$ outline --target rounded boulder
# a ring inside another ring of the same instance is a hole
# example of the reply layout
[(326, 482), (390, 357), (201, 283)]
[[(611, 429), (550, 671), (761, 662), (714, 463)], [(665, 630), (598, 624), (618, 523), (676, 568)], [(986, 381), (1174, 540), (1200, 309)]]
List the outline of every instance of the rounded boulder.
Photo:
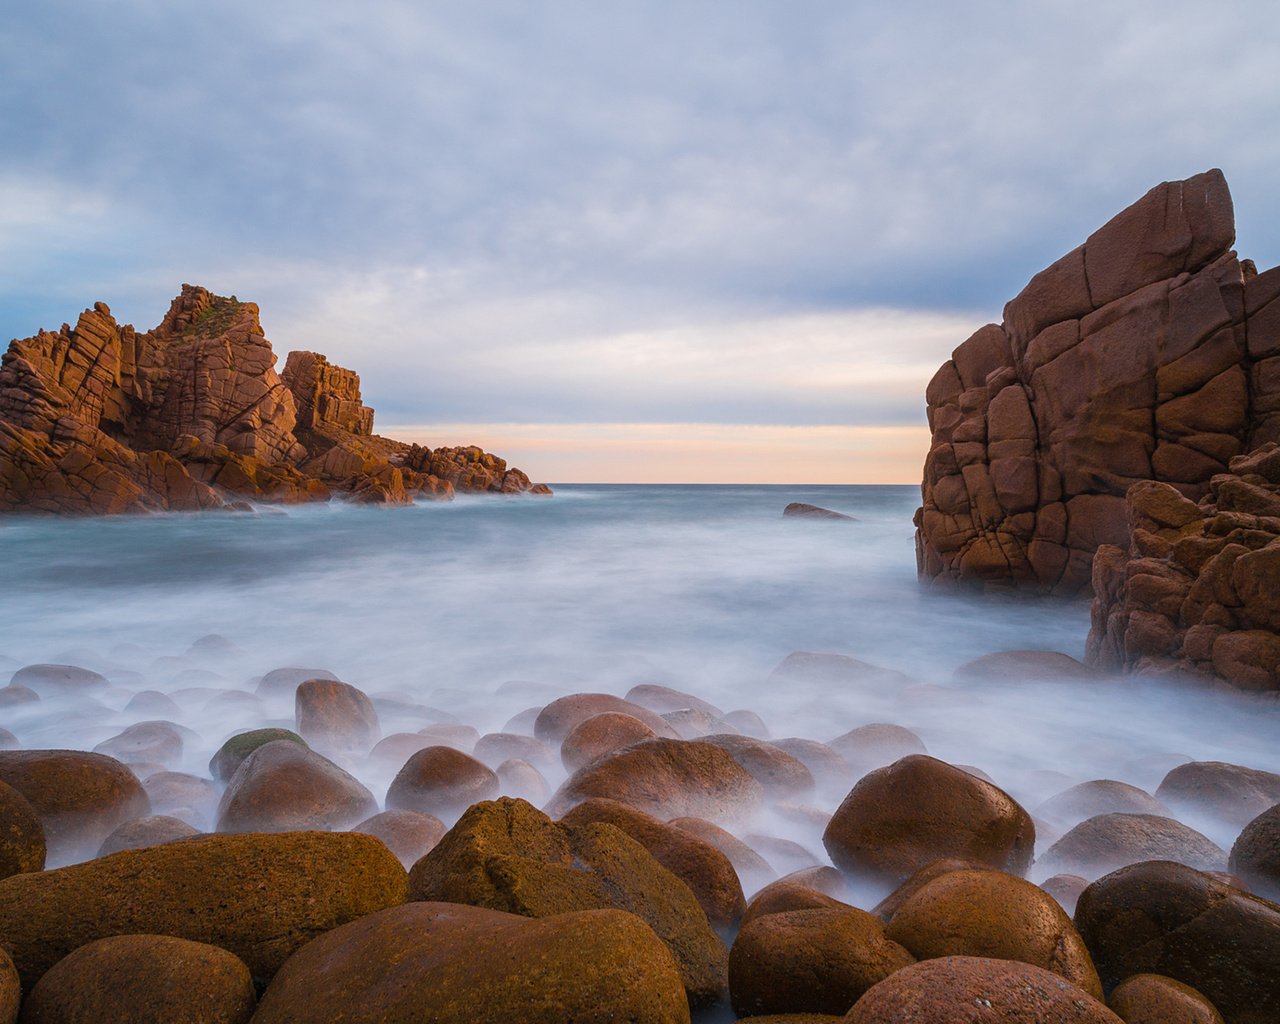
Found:
[(387, 809), (413, 810), (452, 819), (477, 802), (489, 800), (498, 795), (500, 784), (496, 773), (471, 756), (448, 746), (430, 746), (412, 753), (390, 784), (385, 801)]
[(1222, 1016), (1207, 998), (1193, 988), (1173, 979), (1153, 974), (1141, 974), (1126, 979), (1113, 989), (1107, 1005), (1128, 1024), (1224, 1024)]
[(589, 718), (605, 712), (618, 712), (629, 715), (645, 724), (659, 737), (676, 738), (676, 732), (659, 715), (640, 705), (609, 694), (595, 693), (581, 693), (560, 697), (542, 708), (534, 722), (534, 737), (558, 747), (574, 727)]
[(432, 815), (420, 812), (404, 810), (389, 810), (377, 814), (353, 827), (352, 831), (373, 836), (381, 840), (406, 868), (410, 867), (435, 846), (447, 831), (444, 824)]
[(315, 678), (300, 683), (295, 692), (295, 717), (298, 733), (311, 745), (323, 751), (367, 753), (382, 735), (377, 712), (370, 698), (357, 687), (341, 681)]
[(0, 781), (0, 879), (24, 872), (39, 871), (44, 867), (46, 855), (46, 844), (43, 828), (37, 815), (25, 798), (16, 789)]
[(1078, 824), (1054, 843), (1037, 862), (1038, 870), (1049, 874), (1070, 873), (1093, 879), (1130, 864), (1151, 860), (1172, 860), (1202, 870), (1213, 871), (1226, 869), (1227, 854), (1204, 835), (1172, 818), (1146, 814), (1113, 813), (1096, 816)]
[(261, 728), (238, 733), (228, 738), (209, 761), (209, 770), (214, 779), (224, 782), (229, 780), (243, 761), (253, 752), (267, 743), (279, 740), (291, 741), (302, 747), (307, 747), (307, 743), (296, 732), (282, 728)]
[(613, 711), (597, 714), (578, 723), (567, 733), (560, 746), (561, 762), (567, 771), (574, 772), (601, 756), (642, 741), (653, 738), (657, 735), (652, 728), (634, 716), (626, 713)]
[(1247, 824), (1236, 839), (1229, 856), (1229, 870), (1240, 877), (1256, 894), (1274, 901), (1280, 901), (1280, 802)]
[(198, 830), (186, 822), (174, 817), (162, 815), (149, 815), (124, 823), (116, 828), (104, 841), (98, 852), (99, 857), (126, 850), (137, 849), (191, 837), (200, 834)]
[(276, 740), (259, 747), (243, 761), (228, 784), (217, 810), (217, 832), (282, 832), (310, 829), (344, 829), (376, 813), (379, 807), (371, 792), (350, 774), (319, 754), (288, 740)]

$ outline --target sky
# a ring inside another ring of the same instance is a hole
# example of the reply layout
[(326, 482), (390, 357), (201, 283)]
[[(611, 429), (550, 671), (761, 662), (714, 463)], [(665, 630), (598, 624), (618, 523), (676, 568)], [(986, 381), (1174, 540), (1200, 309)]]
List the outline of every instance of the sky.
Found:
[(0, 9), (0, 338), (25, 337), (103, 299), (122, 322), (154, 327), (184, 281), (257, 302), (276, 353), (309, 348), (359, 372), (379, 432), (431, 444), (482, 443), (542, 481), (917, 483), (928, 441), (922, 392), (933, 371), (1037, 272), (1155, 184), (1221, 166), (1235, 196), (1239, 251), (1265, 268), (1280, 263), (1280, 71), (1280, 22), (1265, 2), (914, 2), (546, 0), (540, 3), (111, 0), (19, 0)]

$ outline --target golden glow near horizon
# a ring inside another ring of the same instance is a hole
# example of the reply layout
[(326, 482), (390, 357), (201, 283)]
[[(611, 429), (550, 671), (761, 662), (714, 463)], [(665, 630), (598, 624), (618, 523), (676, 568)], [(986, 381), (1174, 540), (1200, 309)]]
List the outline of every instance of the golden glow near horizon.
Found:
[(805, 426), (663, 423), (489, 423), (379, 425), (380, 434), (433, 447), (475, 444), (502, 457), (538, 482), (590, 483), (918, 484), (930, 436), (926, 426)]

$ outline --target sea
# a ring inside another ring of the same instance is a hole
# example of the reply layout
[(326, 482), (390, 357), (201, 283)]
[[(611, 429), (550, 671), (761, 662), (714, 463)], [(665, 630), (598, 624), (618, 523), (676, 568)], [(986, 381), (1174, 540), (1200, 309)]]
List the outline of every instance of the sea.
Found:
[[(658, 683), (690, 692), (725, 710), (754, 710), (773, 736), (828, 740), (867, 723), (888, 722), (912, 729), (935, 757), (977, 767), (1030, 807), (1079, 780), (1115, 778), (1153, 790), (1167, 769), (1185, 760), (1225, 760), (1280, 772), (1280, 704), (1226, 689), (1167, 685), (1139, 679), (956, 681), (955, 670), (977, 656), (1008, 649), (1049, 650), (1084, 658), (1089, 602), (958, 593), (923, 584), (916, 575), (912, 518), (919, 489), (893, 486), (562, 485), (550, 498), (478, 496), (392, 508), (333, 503), (224, 513), (77, 518), (8, 517), (0, 521), (0, 684), (22, 664), (74, 663), (104, 673), (112, 684), (87, 713), (67, 713), (54, 701), (0, 708), (0, 722), (25, 745), (90, 749), (142, 716), (124, 711), (133, 693), (155, 689), (174, 697), (190, 735), (182, 767), (206, 775), (209, 755), (233, 732), (265, 724), (291, 725), (292, 706), (209, 700), (224, 689), (251, 693), (262, 673), (283, 666), (325, 668), (391, 706), (420, 708), (417, 725), (384, 711), (383, 732), (421, 726), (421, 715), (500, 732), (519, 714), (567, 692), (624, 693), (636, 683)], [(847, 684), (779, 677), (774, 668), (795, 651), (839, 653), (894, 672)], [(798, 500), (840, 511), (853, 520), (784, 518), (783, 507)], [(825, 863), (819, 837), (788, 820), (773, 824)], [(354, 767), (379, 798), (390, 778), (383, 769)], [(1207, 821), (1201, 829), (1228, 848), (1232, 838)], [(828, 813), (842, 794), (826, 794)]]

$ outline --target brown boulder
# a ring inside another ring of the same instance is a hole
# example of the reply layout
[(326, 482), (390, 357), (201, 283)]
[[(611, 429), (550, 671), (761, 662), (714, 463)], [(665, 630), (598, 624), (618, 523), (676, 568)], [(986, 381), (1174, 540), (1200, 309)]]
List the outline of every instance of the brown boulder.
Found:
[(1257, 895), (1280, 902), (1280, 802), (1254, 819), (1242, 830), (1231, 848), (1228, 867), (1233, 874), (1238, 875)]
[(289, 740), (305, 748), (308, 744), (296, 733), (288, 729), (272, 727), (250, 730), (233, 735), (226, 740), (210, 760), (209, 765), (210, 772), (213, 778), (223, 782), (229, 781), (242, 762), (254, 751), (267, 743), (279, 740)]
[(564, 696), (552, 701), (539, 712), (534, 724), (534, 736), (549, 744), (559, 746), (575, 726), (589, 718), (605, 712), (619, 712), (640, 720), (659, 737), (675, 738), (676, 734), (660, 716), (642, 706), (612, 695), (597, 693), (584, 693)]
[(142, 784), (151, 802), (152, 811), (157, 814), (164, 814), (179, 818), (199, 828), (205, 829), (213, 823), (220, 796), (219, 790), (210, 780), (183, 772), (161, 771), (146, 775)]
[(212, 945), (166, 935), (132, 934), (103, 938), (79, 947), (48, 970), (26, 997), (22, 1018), (24, 1024), (75, 1024), (86, 1021), (109, 1021), (115, 1024), (150, 1024), (159, 1020), (172, 1024), (247, 1024), (254, 1011), (256, 999), (251, 975), (245, 963), (232, 953)]
[(1045, 801), (1034, 810), (1035, 817), (1064, 826), (1071, 825), (1098, 815), (1113, 813), (1124, 813), (1168, 816), (1168, 810), (1163, 803), (1142, 789), (1116, 780), (1104, 779), (1087, 781), (1068, 788)]
[(1073, 916), (1080, 895), (1089, 884), (1089, 880), (1081, 876), (1072, 874), (1056, 874), (1040, 883), (1040, 887), (1057, 901), (1066, 913)]
[(1110, 988), (1134, 974), (1153, 973), (1173, 978), (1204, 993), (1229, 1024), (1268, 1024), (1280, 1018), (1280, 907), (1234, 888), (1193, 868), (1171, 862), (1150, 861), (1123, 868), (1092, 883), (1080, 896), (1074, 921), (1090, 950), (1104, 986)]
[(852, 873), (863, 873), (897, 883), (933, 859), (956, 858), (978, 862), (1018, 875), (1024, 874), (1031, 863), (1036, 831), (1028, 813), (1008, 794), (956, 767), (923, 755), (911, 755), (866, 776), (852, 789), (829, 822), (822, 839), (835, 866)]
[(771, 741), (775, 746), (804, 764), (809, 770), (819, 788), (823, 790), (837, 789), (844, 793), (853, 781), (853, 770), (846, 758), (831, 745), (799, 737), (789, 737)]
[(0, 879), (16, 874), (42, 870), (45, 864), (46, 852), (45, 836), (40, 820), (26, 799), (10, 785), (0, 781)]
[(1069, 872), (1093, 879), (1130, 864), (1148, 860), (1176, 861), (1206, 871), (1224, 870), (1228, 855), (1202, 834), (1171, 818), (1156, 815), (1115, 813), (1095, 816), (1075, 826), (1049, 848), (1037, 862), (1040, 870), (1049, 873)]
[(403, 902), (407, 893), (404, 869), (382, 843), (370, 837), (345, 833), (306, 833), (202, 836), (139, 850), (126, 851), (61, 869), (14, 876), (0, 882), (0, 937), (10, 946), (24, 985), (29, 987), (68, 953), (98, 938), (127, 933), (171, 935), (217, 945), (241, 957), (257, 978), (268, 979), (294, 951), (318, 934), (360, 916)]
[(578, 827), (561, 826), (522, 800), (503, 799), (474, 805), (410, 873), (410, 892), (413, 900), (463, 903), (538, 918), (580, 910), (612, 908), (630, 911), (644, 920), (673, 952), (692, 1007), (717, 1003), (726, 989), (727, 950), (711, 929), (704, 912), (685, 883), (661, 866), (642, 845), (611, 825), (594, 823)]
[(104, 690), (110, 686), (109, 681), (100, 673), (74, 665), (50, 664), (32, 664), (19, 669), (10, 678), (10, 688), (26, 688), (42, 696), (84, 695)]
[(808, 503), (798, 502), (791, 502), (785, 506), (782, 513), (784, 517), (791, 517), (832, 520), (855, 521), (855, 517)]
[(625, 696), (626, 700), (644, 707), (660, 715), (685, 709), (690, 709), (700, 711), (713, 718), (724, 718), (724, 712), (716, 706), (689, 693), (657, 684), (638, 684), (630, 689)]
[(446, 831), (444, 824), (437, 818), (429, 814), (407, 810), (388, 810), (375, 815), (353, 827), (351, 831), (373, 836), (381, 840), (407, 869), (438, 844)]
[(906, 1024), (914, 1021), (953, 1024), (1122, 1024), (1120, 1018), (1080, 988), (1053, 973), (1033, 965), (1005, 960), (963, 956), (953, 956), (911, 964), (869, 990), (844, 1017), (845, 1024)]
[(1126, 979), (1114, 989), (1108, 1001), (1108, 1006), (1128, 1024), (1224, 1024), (1222, 1016), (1204, 996), (1193, 988), (1173, 979), (1154, 974), (1140, 974)]
[(377, 712), (368, 696), (355, 686), (337, 680), (311, 679), (299, 684), (295, 692), (295, 716), (297, 731), (309, 744), (321, 750), (365, 753), (376, 743), (381, 734)]
[(1265, 810), (1280, 802), (1280, 774), (1223, 762), (1190, 762), (1171, 769), (1156, 791), (1156, 796), (1176, 812), (1207, 817), (1241, 828)]
[(829, 746), (845, 759), (855, 779), (874, 769), (885, 766), (912, 754), (926, 754), (927, 750), (924, 744), (914, 732), (901, 726), (885, 723), (874, 723), (855, 728), (830, 741)]
[(629, 746), (594, 761), (575, 772), (559, 789), (548, 806), (548, 812), (558, 817), (585, 799), (596, 796), (617, 800), (660, 818), (691, 817), (714, 819), (746, 819), (762, 805), (763, 790), (759, 783), (722, 748), (702, 741), (685, 741), (657, 738)]
[(295, 697), (297, 687), (302, 683), (312, 679), (330, 680), (337, 681), (337, 676), (325, 669), (313, 669), (294, 667), (282, 667), (270, 671), (261, 677), (256, 686), (256, 693), (261, 697), (284, 696)]
[(884, 933), (922, 960), (951, 956), (985, 957), (1030, 963), (1059, 975), (1100, 1000), (1103, 991), (1087, 950), (1070, 919), (1051, 896), (1025, 880), (994, 870), (960, 870), (944, 873), (923, 886), (897, 909)]
[(742, 918), (743, 927), (758, 918), (773, 914), (815, 909), (838, 910), (850, 909), (850, 905), (828, 892), (814, 885), (803, 871), (776, 880), (763, 888), (752, 898)]
[(994, 682), (1017, 683), (1040, 681), (1088, 681), (1097, 679), (1097, 672), (1074, 658), (1060, 652), (1033, 650), (1010, 650), (990, 653), (967, 662), (956, 669), (952, 678), (959, 683), (987, 683)]
[(0, 1024), (13, 1024), (17, 1019), (20, 1007), (22, 990), (21, 981), (11, 958), (6, 950), (0, 945)]
[(607, 909), (572, 912), (535, 920), (490, 909), (425, 901), (387, 909), (335, 929), (305, 946), (284, 965), (263, 997), (254, 1024), (326, 1024), (337, 1019), (351, 1024), (411, 1024), (428, 1019), (439, 1024), (553, 1024), (627, 1021), (636, 1024), (689, 1024), (689, 1010), (677, 970), (667, 949), (644, 923), (631, 914)]
[(386, 804), (387, 809), (413, 810), (453, 818), (474, 804), (497, 796), (500, 787), (497, 775), (483, 764), (468, 755), (447, 746), (431, 746), (412, 754), (391, 783), (387, 793)]
[(806, 1012), (837, 1014), (847, 1012), (868, 989), (896, 971), (914, 962), (911, 953), (887, 937), (882, 922), (863, 911), (851, 907), (839, 909), (812, 909), (785, 911), (761, 916), (744, 925), (731, 948), (729, 964), (730, 991), (734, 1010), (740, 1015)]
[(545, 771), (557, 767), (561, 761), (553, 748), (534, 737), (507, 732), (480, 735), (471, 753), (473, 757), (492, 768), (511, 758), (518, 758), (528, 762)]
[(402, 766), (408, 758), (418, 751), (433, 746), (444, 745), (459, 749), (452, 744), (443, 744), (440, 739), (415, 733), (396, 732), (385, 736), (377, 742), (369, 752), (369, 760), (386, 765)]
[(138, 849), (186, 838), (200, 834), (196, 828), (178, 818), (162, 815), (149, 815), (126, 822), (116, 828), (104, 841), (98, 852), (99, 857), (126, 850)]
[(46, 839), (49, 861), (56, 864), (94, 855), (102, 842), (119, 824), (150, 812), (149, 799), (136, 777), (123, 764), (105, 755), (67, 750), (22, 750), (0, 752), (0, 779), (19, 792), (39, 818)]
[(171, 766), (180, 761), (183, 753), (183, 730), (171, 722), (161, 721), (146, 721), (129, 726), (118, 735), (100, 743), (94, 748), (94, 752), (106, 755), (127, 764), (159, 764)]
[(378, 804), (369, 790), (338, 766), (317, 753), (289, 740), (275, 740), (260, 746), (244, 759), (228, 783), (217, 810), (217, 832), (284, 832), (309, 829), (344, 829), (376, 812)]
[(887, 924), (900, 908), (920, 890), (937, 878), (950, 872), (966, 870), (983, 870), (986, 866), (975, 862), (961, 859), (947, 858), (931, 861), (913, 873), (877, 904), (870, 912)]
[(760, 783), (767, 795), (777, 798), (805, 797), (813, 792), (815, 784), (812, 774), (802, 762), (769, 742), (744, 735), (718, 734), (703, 737), (702, 741), (719, 747), (724, 750)]
[(767, 861), (741, 839), (717, 825), (698, 817), (678, 817), (670, 820), (669, 824), (713, 845), (729, 859), (743, 885), (744, 893), (752, 893), (777, 877), (777, 873)]
[(495, 770), (499, 783), (499, 792), (503, 795), (523, 798), (536, 805), (544, 804), (550, 795), (550, 788), (544, 776), (530, 763), (513, 757), (501, 763)]
[(700, 904), (714, 929), (725, 931), (736, 927), (745, 908), (743, 889), (728, 857), (713, 845), (681, 829), (619, 802), (601, 798), (592, 798), (578, 805), (560, 819), (561, 824), (573, 827), (595, 822), (613, 825), (644, 846), (660, 864), (686, 884)]
[(602, 712), (583, 720), (569, 730), (560, 745), (560, 756), (564, 768), (571, 773), (586, 765), (603, 755), (644, 740), (655, 738), (656, 734), (652, 728), (632, 715), (620, 712)]

